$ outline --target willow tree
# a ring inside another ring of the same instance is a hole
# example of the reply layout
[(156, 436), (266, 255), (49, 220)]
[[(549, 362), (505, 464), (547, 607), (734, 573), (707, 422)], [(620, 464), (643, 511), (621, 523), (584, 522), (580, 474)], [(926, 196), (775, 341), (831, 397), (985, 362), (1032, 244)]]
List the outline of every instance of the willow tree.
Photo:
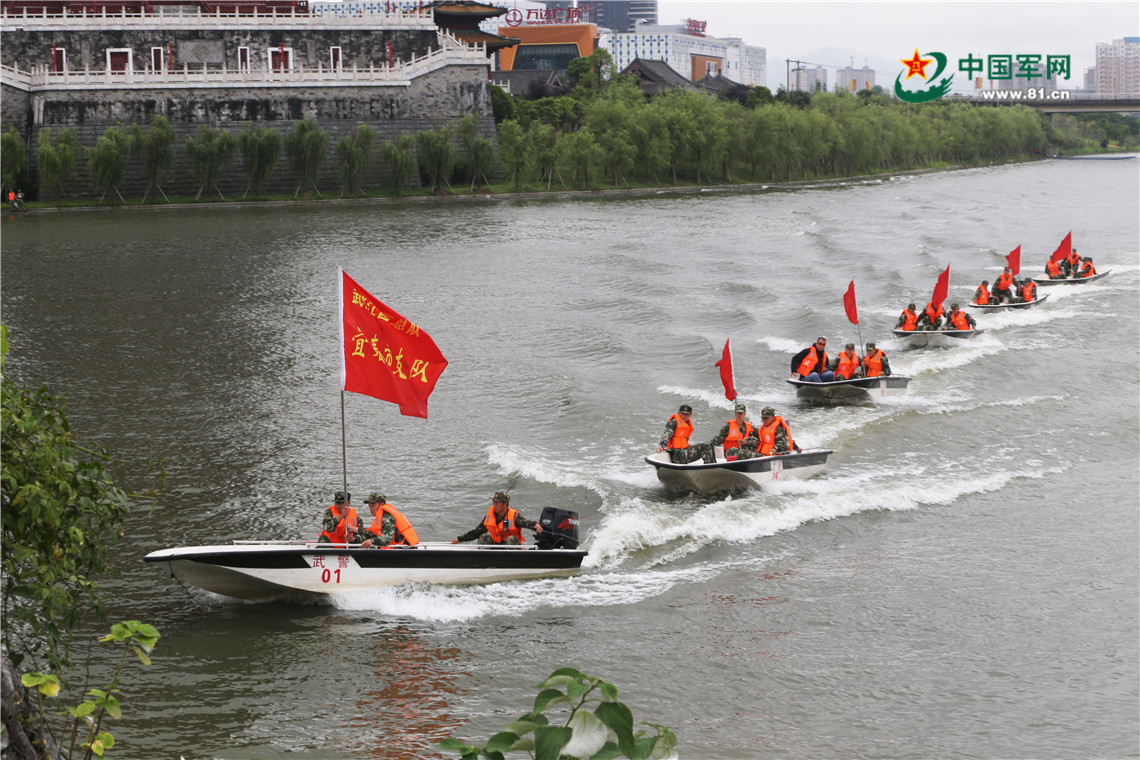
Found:
[(365, 124), (358, 124), (349, 136), (339, 138), (335, 148), (342, 189), (349, 194), (356, 195), (362, 192), (367, 171), (372, 161), (374, 153), (372, 146), (377, 133), (373, 127)]
[(456, 161), (456, 151), (450, 140), (451, 130), (447, 127), (437, 130), (427, 130), (417, 133), (416, 140), (419, 164), (431, 191), (436, 192), (445, 185), (450, 189), (449, 179)]
[(174, 145), (176, 134), (166, 118), (158, 113), (152, 117), (150, 128), (145, 134), (138, 125), (133, 125), (131, 139), (132, 149), (142, 157), (144, 178), (146, 183), (142, 203), (146, 202), (151, 189), (157, 189), (166, 201), (170, 202), (161, 186), (173, 165), (175, 157)]
[(400, 135), (396, 140), (389, 140), (382, 144), (379, 149), (380, 160), (386, 169), (389, 186), (399, 195), (403, 189), (409, 185), (415, 173), (416, 167), (416, 159), (414, 154), (415, 138), (409, 134)]
[(516, 120), (505, 120), (499, 125), (498, 134), (498, 141), (500, 158), (509, 181), (511, 187), (517, 189), (527, 167), (533, 160), (533, 156), (529, 151), (525, 132)]
[(315, 181), (327, 158), (330, 139), (328, 134), (311, 117), (307, 116), (301, 120), (294, 122), (294, 128), (285, 136), (284, 147), (291, 168), (298, 182), (294, 197), (299, 196), (303, 189), (311, 188), (316, 194), (321, 195)]
[(248, 126), (239, 133), (238, 145), (243, 161), (243, 170), (247, 178), (247, 185), (242, 197), (246, 197), (252, 188), (256, 194), (260, 194), (276, 168), (282, 148), (282, 139), (280, 133), (266, 126), (256, 127)]
[(114, 191), (121, 201), (126, 203), (119, 190), (125, 175), (127, 155), (130, 149), (130, 139), (124, 130), (118, 127), (108, 127), (97, 140), (95, 145), (88, 153), (88, 172), (93, 184), (101, 192), (100, 203), (105, 199), (107, 192)]
[(199, 181), (199, 187), (194, 200), (199, 200), (202, 194), (207, 188), (212, 187), (224, 201), (225, 199), (217, 185), (233, 158), (238, 143), (230, 132), (216, 130), (210, 126), (203, 124), (198, 127), (196, 137), (189, 138), (186, 143), (186, 151), (192, 162)]
[(0, 138), (0, 181), (4, 187), (15, 192), (28, 163), (28, 155), (26, 143), (14, 127), (9, 127)]
[(69, 127), (62, 130), (53, 142), (51, 127), (40, 130), (37, 140), (37, 165), (40, 173), (42, 190), (50, 191), (58, 197), (66, 195), (65, 187), (72, 176), (81, 150), (75, 129)]

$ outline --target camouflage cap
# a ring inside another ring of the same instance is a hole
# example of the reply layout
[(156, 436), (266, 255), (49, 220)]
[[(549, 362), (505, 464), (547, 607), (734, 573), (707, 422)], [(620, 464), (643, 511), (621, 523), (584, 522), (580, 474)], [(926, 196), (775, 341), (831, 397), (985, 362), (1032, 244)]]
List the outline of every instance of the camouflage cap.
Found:
[(876, 348), (876, 343), (872, 341), (868, 341), (865, 346), (870, 349), (871, 348)]
[(509, 497), (507, 493), (499, 491), (493, 495), (492, 500), (494, 502), (498, 502), (506, 504), (509, 504)]
[(761, 412), (761, 417), (767, 417), (774, 416), (776, 411), (771, 407), (765, 407)]
[(846, 343), (845, 349), (854, 349), (855, 347), (856, 346), (852, 343), (848, 343), (847, 345)]
[(746, 413), (746, 409), (745, 405), (741, 404), (736, 404), (734, 409), (735, 413)]
[(379, 492), (373, 492), (369, 494), (365, 502), (369, 504), (376, 502), (383, 503), (387, 503), (385, 495)]
[(351, 501), (351, 493), (347, 493), (342, 491), (337, 491), (334, 496), (334, 503), (344, 503), (347, 501)]
[(687, 404), (682, 404), (679, 408), (679, 413), (692, 413), (692, 407)]

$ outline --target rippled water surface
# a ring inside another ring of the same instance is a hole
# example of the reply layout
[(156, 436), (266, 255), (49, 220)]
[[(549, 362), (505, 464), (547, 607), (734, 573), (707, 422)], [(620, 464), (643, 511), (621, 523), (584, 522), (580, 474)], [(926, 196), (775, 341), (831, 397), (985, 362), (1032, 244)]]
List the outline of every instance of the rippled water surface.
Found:
[[(1135, 161), (1050, 161), (791, 191), (457, 204), (338, 205), (35, 215), (3, 218), (2, 315), (11, 332), (10, 375), (64, 394), (74, 430), (125, 458), (162, 456), (171, 489), (155, 512), (134, 514), (105, 587), (113, 618), (150, 621), (163, 634), (151, 668), (129, 670), (116, 734), (124, 757), (247, 758), (424, 758), (443, 737), (485, 738), (530, 707), (539, 679), (567, 664), (613, 681), (637, 718), (673, 726), (684, 758), (1121, 758), (1138, 756), (1138, 570), (1140, 179)], [(395, 406), (351, 394), (346, 400), (350, 491), (383, 490), (429, 541), (449, 538), (477, 524), (493, 491), (510, 487), (513, 505), (533, 519), (547, 504), (578, 510), (590, 554), (580, 577), (466, 588), (397, 587), (323, 606), (237, 603), (182, 587), (140, 557), (157, 548), (256, 538), (311, 537), (342, 473), (336, 311), (336, 266), (430, 333), (449, 360), (424, 420), (401, 417)], [(644, 460), (678, 403), (693, 403), (699, 440), (731, 416), (714, 364), (731, 338), (739, 390), (751, 413), (775, 405), (802, 445), (836, 449), (824, 475), (730, 498), (667, 495)], [(1088, 286), (1048, 288), (1049, 302), (1027, 312), (976, 315), (986, 334), (953, 348), (905, 349), (888, 332), (903, 305), (928, 300), (939, 272), (951, 264), (950, 300), (968, 301), (981, 279), (993, 280), (1018, 244), (1026, 274), (1036, 274), (1067, 231), (1110, 277)], [(909, 395), (875, 405), (835, 408), (802, 407), (785, 381), (790, 356), (820, 334), (841, 343), (874, 339), (911, 383)], [(855, 279), (861, 326), (846, 321), (841, 295)]]

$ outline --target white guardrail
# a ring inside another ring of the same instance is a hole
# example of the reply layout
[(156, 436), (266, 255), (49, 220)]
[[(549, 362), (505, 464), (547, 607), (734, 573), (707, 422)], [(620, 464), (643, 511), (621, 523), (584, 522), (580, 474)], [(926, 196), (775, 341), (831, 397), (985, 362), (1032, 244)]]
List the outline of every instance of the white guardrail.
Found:
[(44, 65), (37, 65), (30, 71), (8, 66), (0, 66), (0, 76), (5, 84), (24, 90), (115, 89), (169, 89), (190, 86), (201, 88), (330, 86), (339, 87), (382, 84), (396, 86), (408, 86), (412, 80), (449, 65), (488, 65), (483, 43), (470, 45), (457, 41), (453, 36), (440, 34), (443, 47), (407, 61), (394, 61), (392, 65), (332, 68), (320, 66), (307, 69), (300, 65), (286, 70), (254, 69), (232, 69), (225, 66), (193, 68), (185, 64), (179, 69), (158, 71), (150, 70), (130, 70), (119, 72), (96, 70), (53, 72)]
[(246, 13), (205, 12), (180, 6), (156, 6), (142, 13), (114, 12), (86, 10), (48, 14), (46, 9), (38, 13), (22, 10), (18, 13), (0, 12), (0, 26), (7, 30), (69, 30), (92, 31), (105, 30), (118, 31), (126, 29), (156, 30), (180, 28), (228, 30), (241, 29), (305, 28), (316, 30), (353, 28), (407, 30), (425, 30), (437, 28), (431, 10), (384, 9), (384, 3), (363, 5), (353, 4), (354, 13), (342, 11), (334, 13), (319, 12), (299, 13), (292, 10), (271, 9)]

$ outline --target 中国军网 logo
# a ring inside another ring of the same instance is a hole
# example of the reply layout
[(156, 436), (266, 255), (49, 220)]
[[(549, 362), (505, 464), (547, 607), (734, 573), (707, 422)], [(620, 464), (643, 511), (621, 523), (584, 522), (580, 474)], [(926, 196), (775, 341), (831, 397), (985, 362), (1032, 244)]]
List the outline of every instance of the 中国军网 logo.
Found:
[[(982, 73), (991, 81), (1062, 77), (1067, 80), (1071, 73), (1071, 55), (1015, 54), (993, 54), (978, 58), (972, 53), (958, 60), (958, 71), (975, 80), (978, 88), (982, 86)], [(950, 91), (954, 73), (946, 73), (948, 57), (940, 52), (929, 52), (921, 55), (916, 47), (910, 59), (899, 59), (905, 68), (896, 78), (894, 90), (897, 97), (908, 103), (923, 103), (941, 98)]]

